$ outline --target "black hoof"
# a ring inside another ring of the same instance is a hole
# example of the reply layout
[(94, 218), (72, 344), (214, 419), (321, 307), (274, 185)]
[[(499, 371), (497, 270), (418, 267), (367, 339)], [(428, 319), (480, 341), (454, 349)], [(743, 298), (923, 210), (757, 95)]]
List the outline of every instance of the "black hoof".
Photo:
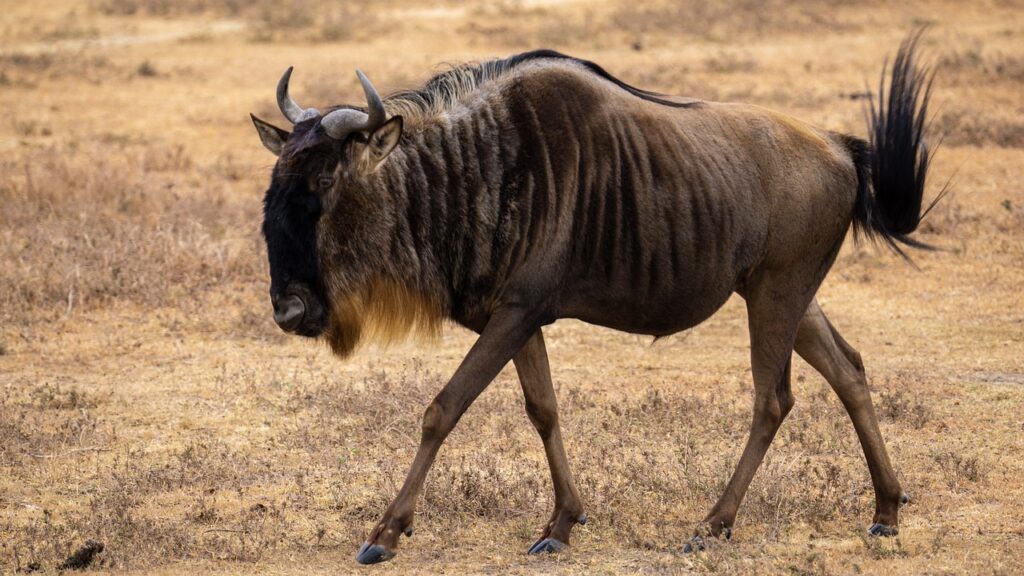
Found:
[(869, 535), (877, 537), (890, 537), (898, 535), (898, 528), (878, 523), (873, 523), (868, 529), (867, 531)]
[(367, 542), (364, 542), (358, 551), (356, 559), (360, 564), (368, 565), (386, 561), (391, 559), (395, 556), (394, 552), (380, 545), (371, 545)]
[(692, 553), (705, 551), (707, 547), (703, 537), (699, 536), (693, 536), (684, 546), (682, 550), (683, 554), (692, 554)]
[(567, 548), (566, 544), (556, 539), (548, 537), (538, 541), (531, 546), (527, 553), (530, 555), (535, 555), (545, 553), (555, 553)]
[[(685, 544), (682, 550), (683, 554), (690, 554), (696, 552), (705, 551), (710, 544), (701, 535), (696, 535), (691, 538), (689, 542)], [(726, 527), (723, 527), (720, 537), (730, 541), (732, 533), (730, 528)]]

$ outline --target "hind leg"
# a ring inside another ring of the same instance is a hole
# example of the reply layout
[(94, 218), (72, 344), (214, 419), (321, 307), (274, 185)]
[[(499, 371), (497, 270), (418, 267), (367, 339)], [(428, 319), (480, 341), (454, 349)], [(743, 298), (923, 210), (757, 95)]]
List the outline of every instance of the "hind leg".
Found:
[(866, 458), (875, 492), (876, 509), (869, 533), (879, 536), (890, 536), (898, 533), (898, 507), (907, 501), (891, 465), (877, 421), (860, 356), (838, 333), (826, 318), (817, 301), (813, 300), (800, 324), (795, 345), (796, 352), (825, 377), (842, 402), (852, 421)]
[(751, 345), (751, 362), (754, 385), (754, 410), (749, 436), (739, 462), (727, 486), (693, 538), (684, 548), (684, 553), (705, 548), (707, 536), (728, 538), (740, 504), (754, 475), (781, 424), (792, 408), (794, 401), (790, 385), (791, 358), (798, 326), (818, 284), (799, 286), (792, 281), (793, 272), (787, 271), (764, 274), (745, 292)]

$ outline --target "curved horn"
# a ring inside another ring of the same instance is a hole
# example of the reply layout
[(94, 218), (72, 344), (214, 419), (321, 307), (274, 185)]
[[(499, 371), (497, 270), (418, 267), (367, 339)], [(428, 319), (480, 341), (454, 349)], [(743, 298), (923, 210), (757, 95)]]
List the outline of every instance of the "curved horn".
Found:
[(376, 89), (362, 71), (357, 69), (356, 72), (364, 91), (367, 101), (367, 107), (369, 116), (368, 127), (376, 128), (385, 122), (386, 118), (386, 114), (382, 100)]
[(370, 126), (369, 117), (366, 113), (352, 109), (340, 109), (329, 112), (321, 121), (321, 125), (330, 137), (337, 140), (341, 140), (353, 132), (365, 130)]
[(379, 94), (367, 77), (359, 69), (356, 72), (364, 91), (367, 101), (367, 113), (352, 109), (340, 109), (330, 112), (321, 120), (321, 124), (329, 136), (335, 139), (343, 139), (354, 131), (367, 131), (377, 128), (385, 122), (386, 114), (382, 100)]
[(289, 95), (288, 90), (290, 78), (293, 69), (290, 65), (279, 81), (277, 88), (277, 102), (282, 113), (293, 125), (320, 114), (315, 108), (304, 109), (295, 102)]

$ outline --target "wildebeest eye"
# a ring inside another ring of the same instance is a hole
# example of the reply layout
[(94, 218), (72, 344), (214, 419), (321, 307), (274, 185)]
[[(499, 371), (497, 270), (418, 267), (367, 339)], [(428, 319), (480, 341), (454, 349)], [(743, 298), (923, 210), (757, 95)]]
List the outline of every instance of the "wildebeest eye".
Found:
[(318, 188), (321, 190), (326, 190), (330, 189), (334, 181), (333, 177), (329, 176), (321, 176), (318, 180)]

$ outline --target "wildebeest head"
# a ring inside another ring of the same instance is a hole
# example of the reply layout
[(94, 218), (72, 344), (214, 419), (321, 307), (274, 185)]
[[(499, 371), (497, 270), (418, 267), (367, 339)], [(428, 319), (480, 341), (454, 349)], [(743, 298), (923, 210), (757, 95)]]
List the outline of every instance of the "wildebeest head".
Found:
[[(396, 147), (402, 133), (402, 116), (387, 118), (382, 101), (374, 87), (361, 72), (357, 72), (367, 98), (367, 108), (339, 107), (323, 115), (315, 109), (299, 107), (288, 94), (290, 67), (278, 83), (277, 100), (282, 113), (295, 127), (289, 132), (251, 116), (263, 144), (278, 157), (264, 201), (264, 220), (262, 229), (267, 245), (271, 278), (270, 294), (276, 322), (283, 331), (310, 337), (320, 336), (326, 331), (352, 331), (331, 317), (347, 313), (330, 304), (339, 299), (330, 294), (349, 277), (366, 277), (366, 263), (347, 257), (348, 270), (332, 271), (333, 277), (325, 278), (323, 261), (338, 262), (338, 252), (354, 253), (351, 247), (358, 246), (361, 256), (373, 255), (373, 245), (381, 243), (380, 210), (366, 189), (366, 180)], [(359, 335), (330, 334), (335, 349), (353, 346)]]

